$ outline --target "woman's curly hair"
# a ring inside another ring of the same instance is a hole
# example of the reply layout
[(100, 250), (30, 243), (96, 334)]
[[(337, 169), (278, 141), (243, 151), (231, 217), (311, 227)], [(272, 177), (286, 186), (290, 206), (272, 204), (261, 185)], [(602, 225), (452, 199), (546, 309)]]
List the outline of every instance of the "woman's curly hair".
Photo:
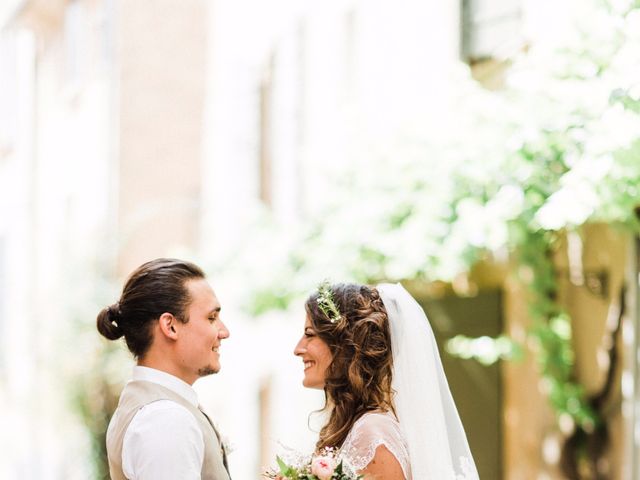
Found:
[(318, 305), (318, 291), (311, 295), (304, 306), (316, 333), (329, 347), (332, 354), (332, 360), (326, 372), (325, 387), (325, 404), (323, 411), (330, 411), (329, 420), (321, 430), (316, 447), (320, 449), (327, 446), (340, 447), (357, 419), (367, 412), (378, 410), (395, 412), (393, 401), (392, 380), (393, 363), (387, 312), (378, 291), (374, 288), (356, 284), (335, 284), (330, 286), (333, 300), (341, 316), (341, 320), (333, 323)]

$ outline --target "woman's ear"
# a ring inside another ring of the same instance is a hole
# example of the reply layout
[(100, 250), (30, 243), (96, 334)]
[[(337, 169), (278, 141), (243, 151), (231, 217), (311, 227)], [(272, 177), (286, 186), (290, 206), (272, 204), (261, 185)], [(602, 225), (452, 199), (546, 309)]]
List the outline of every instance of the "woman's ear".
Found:
[(178, 336), (176, 327), (177, 319), (170, 313), (163, 313), (159, 319), (159, 326), (160, 330), (164, 336), (173, 340), (177, 340)]

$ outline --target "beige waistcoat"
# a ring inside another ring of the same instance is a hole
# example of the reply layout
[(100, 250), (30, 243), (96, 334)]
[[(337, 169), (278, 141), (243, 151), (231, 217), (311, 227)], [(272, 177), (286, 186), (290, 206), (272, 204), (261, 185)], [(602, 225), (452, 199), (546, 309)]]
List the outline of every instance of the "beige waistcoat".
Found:
[(124, 437), (128, 427), (137, 412), (146, 405), (159, 400), (171, 400), (183, 406), (194, 415), (203, 434), (204, 442), (204, 459), (201, 474), (202, 480), (230, 480), (226, 462), (226, 456), (220, 441), (218, 433), (209, 419), (201, 410), (173, 391), (155, 383), (144, 381), (131, 381), (125, 387), (121, 395), (117, 409), (112, 418), (107, 439), (107, 446), (110, 474), (112, 480), (127, 480), (122, 470), (122, 449)]

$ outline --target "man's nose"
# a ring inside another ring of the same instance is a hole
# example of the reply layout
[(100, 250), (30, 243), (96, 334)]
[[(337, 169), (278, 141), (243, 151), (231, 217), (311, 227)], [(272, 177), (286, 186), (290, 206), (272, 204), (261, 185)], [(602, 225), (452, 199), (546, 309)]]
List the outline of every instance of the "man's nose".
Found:
[(225, 339), (230, 337), (230, 333), (228, 329), (225, 324), (221, 321), (220, 322), (220, 327), (218, 331), (218, 337), (221, 339)]

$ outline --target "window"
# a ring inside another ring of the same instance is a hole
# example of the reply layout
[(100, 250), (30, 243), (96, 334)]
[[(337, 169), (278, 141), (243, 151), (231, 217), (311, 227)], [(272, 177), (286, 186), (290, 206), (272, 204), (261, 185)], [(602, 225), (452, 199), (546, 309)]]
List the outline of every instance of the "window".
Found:
[[(627, 450), (629, 454), (625, 460), (625, 478), (640, 478), (640, 439), (637, 433), (640, 429), (640, 360), (638, 354), (640, 350), (640, 245), (640, 237), (636, 236), (634, 240), (633, 253), (631, 257), (626, 280), (630, 287), (629, 298), (631, 307), (630, 311), (626, 336), (628, 336), (625, 349), (626, 363), (622, 376), (622, 393), (624, 400), (623, 411), (626, 411), (627, 433), (625, 441)], [(636, 206), (636, 214), (640, 219), (640, 209)]]
[(265, 70), (260, 84), (259, 101), (259, 130), (259, 197), (262, 202), (269, 207), (273, 207), (272, 186), (273, 182), (272, 175), (272, 137), (273, 93), (273, 84), (272, 80), (274, 65), (274, 56), (272, 55)]
[(461, 54), (464, 61), (473, 64), (477, 62), (503, 58), (511, 56), (512, 52), (520, 48), (522, 42), (521, 35), (522, 17), (521, 0), (462, 0), (461, 11), (461, 40), (462, 50)]
[(273, 379), (269, 377), (262, 381), (258, 394), (259, 412), (259, 441), (260, 465), (268, 465), (272, 463), (273, 453), (271, 447), (273, 438), (271, 428), (270, 421), (273, 410)]
[(0, 159), (9, 154), (15, 147), (18, 131), (18, 97), (17, 46), (16, 38), (14, 32), (8, 31), (0, 34), (0, 145)]
[(7, 289), (6, 268), (6, 254), (5, 241), (3, 237), (0, 237), (0, 373), (2, 373), (6, 362), (5, 355), (5, 327), (4, 323), (6, 316), (6, 300), (7, 302), (6, 293)]
[(304, 22), (302, 21), (284, 35), (266, 59), (265, 65), (259, 85), (259, 103), (258, 196), (280, 221), (287, 223), (299, 220), (302, 209), (304, 190), (302, 172), (305, 138), (304, 111), (306, 99), (305, 92), (305, 46), (306, 38)]
[(88, 31), (88, 21), (86, 7), (78, 0), (72, 0), (68, 5), (65, 11), (64, 22), (65, 77), (68, 86), (73, 89), (79, 87), (86, 78), (89, 66), (88, 50), (90, 46)]

